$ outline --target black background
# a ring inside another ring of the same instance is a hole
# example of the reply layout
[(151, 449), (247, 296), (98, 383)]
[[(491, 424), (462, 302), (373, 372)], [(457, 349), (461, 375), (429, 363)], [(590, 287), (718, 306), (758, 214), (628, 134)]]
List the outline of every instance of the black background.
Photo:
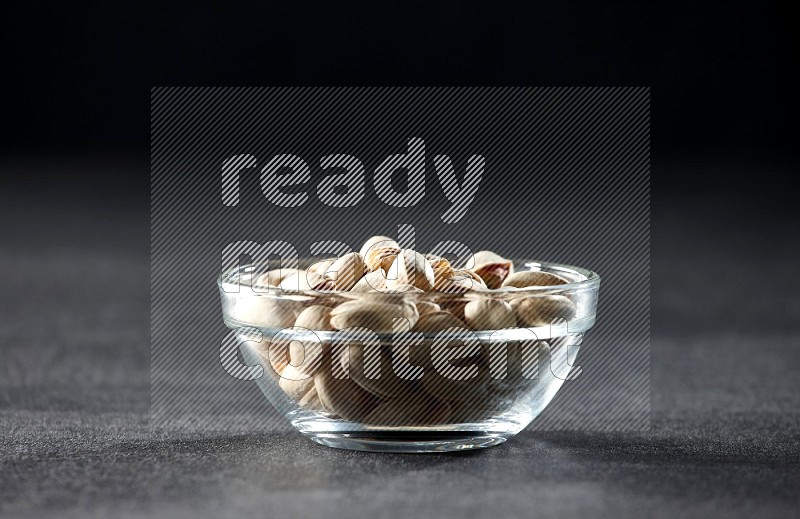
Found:
[[(627, 515), (742, 516), (796, 514), (800, 473), (798, 325), (798, 212), (794, 187), (797, 171), (794, 19), (776, 2), (430, 2), (341, 3), (135, 2), (16, 2), (3, 8), (3, 123), (0, 130), (0, 241), (3, 362), (0, 366), (0, 453), (11, 468), (0, 472), (0, 512), (15, 517), (114, 515), (220, 516), (233, 511), (311, 516), (418, 512), (422, 515), (503, 516), (539, 511), (544, 515)], [(639, 435), (572, 433), (525, 434), (483, 454), (447, 457), (384, 457), (328, 451), (297, 437), (153, 432), (146, 427), (149, 404), (148, 256), (149, 252), (149, 103), (151, 86), (231, 85), (626, 85), (651, 86), (652, 170), (651, 432)]]

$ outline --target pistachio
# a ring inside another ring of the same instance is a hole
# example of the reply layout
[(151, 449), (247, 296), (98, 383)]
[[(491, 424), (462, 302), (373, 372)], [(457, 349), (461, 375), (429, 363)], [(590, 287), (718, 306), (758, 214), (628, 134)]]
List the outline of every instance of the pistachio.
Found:
[(386, 276), (383, 270), (378, 270), (367, 273), (349, 290), (352, 292), (370, 292), (379, 291), (385, 288), (386, 284)]
[(294, 326), (304, 328), (311, 330), (329, 331), (334, 329), (330, 323), (330, 315), (332, 310), (330, 307), (319, 305), (313, 305), (302, 310), (297, 317)]
[(512, 274), (503, 282), (502, 287), (512, 287), (523, 288), (535, 286), (552, 286), (570, 283), (569, 281), (560, 276), (552, 273), (541, 271), (523, 271)]
[(400, 331), (408, 331), (415, 325), (419, 316), (414, 304), (406, 302), (397, 304), (365, 300), (347, 302), (335, 307), (331, 313), (331, 325), (338, 330), (354, 327), (363, 327), (378, 333), (388, 333), (393, 331), (394, 319), (399, 318), (405, 319), (405, 323), (401, 322)]
[(400, 248), (399, 244), (394, 240), (386, 236), (373, 236), (366, 241), (362, 246), (359, 252), (363, 257), (367, 257), (366, 256), (372, 248), (379, 247), (389, 247)]
[(468, 302), (464, 309), (465, 320), (468, 326), (473, 330), (494, 330), (515, 327), (516, 323), (514, 312), (510, 304), (502, 300), (488, 299), (479, 299)]
[(328, 268), (335, 262), (336, 262), (338, 258), (328, 258), (316, 262), (307, 268), (308, 272), (312, 272), (321, 276), (325, 273)]
[(299, 401), (305, 397), (307, 393), (313, 389), (315, 385), (314, 378), (301, 372), (289, 363), (283, 370), (280, 377), (279, 385), (287, 395), (295, 401)]
[(419, 396), (409, 398), (402, 398), (385, 402), (379, 405), (365, 418), (365, 422), (371, 424), (393, 426), (426, 425), (446, 423), (450, 417), (451, 411), (448, 404)]
[(513, 262), (493, 252), (484, 250), (478, 252), (473, 255), (475, 265), (471, 270), (476, 274), (481, 277), (485, 284), (490, 289), (496, 289), (501, 287), (506, 278), (514, 273)]
[(554, 320), (559, 319), (570, 320), (575, 316), (576, 310), (576, 306), (571, 300), (566, 297), (557, 295), (543, 295), (515, 299), (511, 302), (511, 306), (514, 310), (518, 325), (525, 327), (531, 327), (546, 326), (552, 324)]
[(274, 328), (291, 327), (302, 308), (301, 303), (264, 294), (249, 294), (241, 295), (236, 299), (232, 313), (233, 317), (240, 322), (256, 326)]
[(415, 304), (420, 317), (423, 315), (434, 312), (437, 312), (441, 310), (441, 307), (437, 304), (430, 301), (417, 301)]
[(315, 290), (328, 290), (332, 288), (332, 285), (320, 275), (315, 273), (303, 270), (284, 278), (280, 283), (279, 287), (284, 291), (289, 292)]
[(373, 395), (364, 389), (350, 378), (335, 378), (329, 368), (318, 372), (314, 377), (314, 381), (319, 399), (324, 409), (329, 412), (338, 415), (347, 420), (357, 421), (363, 420), (380, 401)]
[(444, 293), (463, 293), (472, 290), (486, 290), (487, 288), (481, 277), (471, 271), (466, 269), (453, 269), (451, 268), (435, 280), (434, 289)]
[(280, 269), (275, 269), (259, 275), (255, 280), (252, 286), (258, 286), (275, 287), (279, 286), (282, 281), (289, 276), (298, 274), (304, 271), (295, 268), (284, 268)]
[(328, 267), (323, 276), (334, 290), (349, 291), (362, 278), (365, 272), (365, 267), (363, 257), (358, 253), (350, 253), (341, 257)]
[(466, 329), (466, 324), (456, 317), (451, 313), (446, 311), (435, 311), (421, 315), (413, 329), (414, 332), (430, 333), (434, 333), (452, 328)]
[(364, 256), (366, 266), (369, 271), (375, 271), (381, 269), (387, 273), (396, 256), (402, 251), (399, 247), (374, 247)]
[(314, 387), (299, 400), (298, 403), (301, 407), (314, 411), (323, 411), (324, 408), (321, 402), (315, 384)]
[[(392, 365), (392, 353), (391, 348), (373, 347), (360, 344), (352, 344), (341, 352), (339, 360), (343, 370), (359, 385), (374, 395), (384, 398), (394, 398), (409, 394), (414, 389), (414, 382), (397, 376)], [(377, 364), (380, 368), (374, 373), (365, 371), (365, 365), (373, 366)], [(373, 359), (374, 355), (378, 360)]]
[(432, 268), (427, 259), (421, 254), (409, 249), (405, 249), (395, 258), (389, 270), (387, 278), (387, 288), (392, 288), (397, 285), (404, 285), (409, 284), (425, 290), (429, 290), (433, 287), (434, 281), (434, 276)]

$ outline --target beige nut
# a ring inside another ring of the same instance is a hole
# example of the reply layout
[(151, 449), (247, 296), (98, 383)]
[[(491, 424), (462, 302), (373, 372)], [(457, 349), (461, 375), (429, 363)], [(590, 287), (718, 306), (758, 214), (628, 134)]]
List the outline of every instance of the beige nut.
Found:
[(295, 274), (289, 276), (283, 279), (279, 286), (285, 292), (329, 290), (332, 288), (332, 284), (318, 274), (302, 270)]
[(372, 394), (382, 398), (392, 398), (410, 395), (414, 389), (414, 382), (398, 376), (395, 372), (392, 361), (393, 350), (389, 347), (377, 345), (377, 347), (366, 346), (362, 344), (352, 344), (348, 347), (343, 349), (338, 359), (343, 370), (357, 383)]
[(418, 312), (420, 316), (430, 313), (435, 312), (441, 311), (441, 307), (437, 304), (433, 302), (429, 301), (418, 301), (415, 303)]
[(402, 250), (398, 247), (374, 247), (364, 256), (366, 267), (370, 272), (380, 270), (387, 272), (396, 257)]
[(311, 330), (329, 331), (334, 329), (330, 323), (330, 316), (332, 308), (320, 305), (312, 305), (302, 310), (295, 321), (294, 326), (304, 328)]
[(350, 292), (372, 292), (384, 290), (386, 283), (386, 276), (384, 270), (375, 270), (377, 271), (370, 272), (365, 275), (351, 288)]
[(430, 290), (434, 284), (434, 277), (433, 270), (429, 261), (421, 254), (409, 249), (404, 249), (394, 260), (388, 272), (386, 286), (390, 289), (399, 285), (412, 285), (423, 290)]
[(304, 408), (313, 411), (323, 411), (324, 409), (319, 397), (318, 393), (316, 389), (316, 384), (303, 398), (301, 398), (298, 402), (299, 405)]
[(295, 268), (284, 268), (278, 269), (271, 270), (258, 276), (252, 286), (260, 286), (275, 287), (279, 286), (282, 280), (290, 276), (303, 272), (302, 270)]
[(511, 302), (511, 305), (514, 310), (518, 325), (524, 327), (534, 327), (551, 325), (553, 321), (559, 319), (570, 320), (576, 315), (576, 307), (574, 303), (566, 297), (557, 295), (543, 295), (516, 299)]
[(472, 290), (479, 291), (488, 290), (482, 278), (468, 269), (452, 269), (435, 280), (434, 290), (444, 293), (464, 293)]
[(502, 287), (512, 287), (523, 288), (537, 286), (553, 286), (570, 283), (567, 279), (552, 273), (540, 271), (524, 271), (512, 274), (503, 282)]
[(325, 273), (332, 264), (336, 262), (338, 258), (327, 258), (316, 262), (308, 267), (307, 271), (317, 274), (321, 276)]
[(488, 289), (497, 289), (501, 287), (505, 279), (514, 273), (513, 262), (493, 252), (484, 250), (478, 252), (473, 255), (475, 265), (471, 270), (476, 274), (481, 277)]
[(408, 398), (401, 398), (387, 401), (377, 406), (365, 419), (366, 423), (375, 425), (398, 426), (415, 426), (447, 423), (452, 411), (448, 404), (419, 396)]
[(334, 377), (330, 369), (325, 369), (319, 371), (314, 377), (315, 385), (321, 404), (326, 411), (352, 421), (361, 421), (370, 413), (380, 400), (349, 378), (338, 379)]
[(506, 328), (511, 328), (516, 326), (516, 322), (514, 311), (509, 303), (501, 300), (487, 299), (480, 299), (471, 301), (465, 306), (464, 313), (466, 324), (473, 330), (494, 330)]
[(350, 253), (343, 256), (333, 263), (326, 271), (323, 276), (333, 289), (341, 291), (349, 291), (363, 276), (365, 272), (365, 267), (363, 257), (357, 253)]
[(297, 316), (302, 309), (302, 304), (296, 301), (287, 300), (264, 294), (249, 294), (241, 293), (235, 301), (232, 314), (235, 319), (243, 323), (261, 327), (278, 328), (283, 328), (292, 326)]
[(399, 244), (391, 238), (386, 236), (373, 236), (366, 241), (362, 246), (359, 252), (363, 257), (366, 257), (370, 250), (374, 248), (385, 247), (389, 247), (400, 248)]
[(290, 364), (285, 367), (280, 376), (279, 385), (284, 392), (293, 400), (297, 402), (303, 399), (315, 386), (314, 378), (299, 371)]
[(413, 329), (414, 332), (429, 333), (435, 333), (452, 328), (466, 329), (468, 327), (462, 321), (449, 312), (440, 310), (421, 315)]
[(407, 302), (392, 303), (378, 302), (371, 300), (346, 302), (334, 308), (331, 314), (331, 325), (338, 330), (354, 327), (363, 327), (378, 333), (388, 333), (393, 331), (394, 319), (400, 318), (399, 325), (399, 331), (408, 331), (415, 325), (419, 317), (416, 307), (413, 303)]

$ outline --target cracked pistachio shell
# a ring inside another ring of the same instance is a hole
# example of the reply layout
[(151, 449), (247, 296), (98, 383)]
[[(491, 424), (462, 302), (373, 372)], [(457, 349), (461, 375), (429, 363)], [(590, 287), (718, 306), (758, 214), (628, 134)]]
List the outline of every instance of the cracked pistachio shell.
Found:
[(433, 289), (445, 293), (463, 293), (471, 290), (482, 291), (487, 290), (485, 283), (477, 274), (465, 269), (451, 270), (449, 274), (441, 278), (437, 279)]
[(541, 296), (533, 296), (512, 300), (511, 305), (515, 313), (518, 325), (525, 327), (534, 327), (551, 325), (554, 320), (559, 319), (570, 320), (576, 315), (576, 307), (574, 303), (566, 297), (557, 295), (543, 295)]
[(365, 255), (365, 262), (366, 266), (369, 271), (376, 271), (380, 269), (387, 273), (396, 256), (402, 251), (399, 247), (374, 247)]
[(364, 258), (358, 253), (350, 253), (341, 257), (328, 267), (323, 276), (328, 283), (333, 289), (341, 291), (348, 291), (353, 288), (360, 279), (364, 276), (365, 270)]
[(538, 271), (523, 271), (512, 274), (503, 282), (502, 287), (512, 287), (523, 288), (535, 286), (553, 286), (570, 283), (563, 277), (548, 272)]
[(318, 274), (304, 270), (283, 279), (278, 287), (287, 292), (315, 290), (327, 290), (331, 289), (331, 284)]
[(289, 364), (284, 369), (281, 374), (279, 385), (286, 394), (295, 401), (299, 401), (303, 399), (307, 393), (313, 389), (315, 385), (314, 378), (299, 371), (296, 367)]
[(277, 287), (287, 277), (301, 273), (302, 270), (295, 268), (285, 268), (281, 269), (277, 269), (271, 270), (258, 276), (252, 286), (262, 286)]
[(296, 301), (287, 300), (265, 295), (239, 295), (235, 302), (232, 314), (235, 319), (244, 323), (262, 327), (283, 328), (292, 326), (297, 316), (302, 309), (302, 304)]
[(433, 270), (428, 260), (421, 254), (409, 249), (404, 249), (394, 260), (388, 272), (386, 286), (390, 289), (399, 285), (412, 285), (423, 290), (429, 290), (433, 288), (434, 282), (434, 277)]
[(414, 382), (398, 376), (395, 372), (392, 361), (392, 347), (381, 347), (365, 346), (361, 344), (354, 344), (342, 351), (338, 359), (343, 370), (357, 383), (363, 388), (375, 395), (382, 398), (408, 397), (414, 389)]
[(470, 329), (475, 330), (494, 330), (508, 328), (512, 328), (516, 326), (516, 320), (514, 312), (510, 304), (502, 300), (486, 299), (479, 299), (468, 302), (464, 309), (465, 320)]
[(386, 276), (383, 270), (378, 270), (367, 273), (349, 290), (352, 292), (369, 292), (380, 291), (384, 289), (386, 284)]
[(416, 323), (419, 316), (415, 305), (409, 302), (391, 303), (385, 303), (366, 300), (347, 302), (335, 307), (331, 313), (331, 325), (338, 330), (354, 327), (363, 327), (378, 333), (388, 333), (393, 331), (393, 320), (397, 318), (406, 319), (400, 323), (400, 331), (409, 331)]
[(507, 277), (514, 273), (513, 262), (491, 251), (478, 251), (473, 257), (475, 265), (471, 270), (482, 278), (488, 289), (495, 289), (500, 288)]
[(322, 369), (314, 377), (315, 385), (320, 402), (326, 411), (339, 416), (347, 420), (360, 421), (364, 419), (380, 401), (379, 399), (364, 389), (350, 378), (336, 378), (330, 369)]
[(450, 405), (422, 396), (416, 396), (411, 398), (402, 398), (388, 401), (378, 405), (365, 419), (365, 423), (377, 425), (398, 426), (432, 425), (447, 422), (451, 414)]
[(451, 313), (446, 311), (435, 311), (421, 315), (413, 329), (414, 332), (430, 333), (434, 333), (451, 328), (456, 328), (467, 329), (467, 325)]
[(366, 257), (370, 250), (374, 248), (385, 247), (389, 247), (400, 248), (399, 244), (391, 238), (386, 236), (382, 236), (374, 236), (368, 239), (362, 246), (359, 252), (363, 257)]

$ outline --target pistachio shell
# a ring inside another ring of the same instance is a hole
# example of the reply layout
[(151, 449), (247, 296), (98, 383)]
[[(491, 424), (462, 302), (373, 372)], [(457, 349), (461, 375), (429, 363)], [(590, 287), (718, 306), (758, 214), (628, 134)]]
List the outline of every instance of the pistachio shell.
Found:
[(569, 281), (560, 276), (552, 273), (540, 271), (524, 271), (511, 274), (502, 284), (503, 288), (508, 286), (522, 288), (537, 286), (552, 286), (570, 283)]
[(330, 323), (330, 315), (332, 310), (330, 307), (319, 305), (314, 305), (305, 308), (298, 316), (293, 326), (305, 328), (311, 330), (316, 330), (325, 331), (334, 329)]
[(471, 270), (483, 280), (489, 289), (495, 289), (500, 288), (507, 277), (514, 273), (513, 262), (491, 251), (479, 251), (473, 255), (475, 265)]
[(331, 313), (331, 325), (338, 330), (354, 327), (363, 327), (378, 333), (388, 333), (393, 331), (393, 319), (398, 318), (405, 318), (406, 322), (401, 324), (401, 331), (407, 331), (413, 327), (419, 316), (415, 306), (411, 303), (404, 303), (398, 304), (377, 302), (364, 300), (365, 301), (351, 301), (337, 306)]
[(285, 268), (281, 269), (277, 269), (271, 270), (258, 276), (252, 286), (266, 286), (275, 287), (279, 286), (282, 281), (289, 276), (298, 274), (304, 271), (295, 268)]
[(393, 288), (394, 286), (410, 284), (423, 290), (430, 290), (434, 284), (434, 277), (433, 270), (428, 260), (421, 254), (409, 249), (404, 249), (394, 260), (389, 270), (386, 284), (387, 288)]
[(385, 402), (377, 406), (365, 419), (365, 423), (392, 426), (406, 426), (438, 424), (447, 422), (451, 414), (450, 406), (445, 403), (419, 396), (411, 398), (402, 398)]
[(437, 279), (434, 288), (436, 290), (445, 293), (464, 293), (473, 290), (482, 291), (487, 290), (485, 283), (477, 274), (465, 269), (451, 269), (449, 273)]
[(369, 271), (374, 271), (381, 269), (387, 273), (396, 256), (402, 251), (399, 247), (374, 247), (364, 256), (366, 266)]
[(464, 311), (465, 319), (468, 326), (473, 330), (494, 330), (515, 327), (516, 323), (514, 312), (510, 304), (502, 300), (486, 299), (479, 299), (471, 301), (465, 306)]
[(383, 270), (378, 270), (367, 273), (349, 290), (352, 292), (370, 292), (379, 291), (385, 288), (386, 282), (386, 276)]
[(315, 273), (302, 270), (283, 279), (279, 286), (283, 291), (288, 292), (316, 290), (327, 290), (331, 289), (331, 284), (326, 281), (323, 277)]
[(386, 236), (382, 236), (374, 236), (368, 239), (362, 246), (359, 252), (363, 257), (367, 257), (366, 256), (372, 248), (379, 247), (389, 247), (400, 248), (399, 244), (394, 240)]
[(516, 299), (511, 302), (519, 326), (530, 327), (546, 326), (552, 324), (554, 320), (559, 319), (570, 320), (575, 316), (576, 310), (576, 306), (571, 300), (566, 297), (557, 295), (543, 295)]
[(315, 385), (313, 377), (299, 371), (289, 363), (281, 373), (281, 377), (279, 381), (279, 385), (287, 395), (295, 401), (299, 401), (305, 397), (307, 393), (313, 389)]
[(232, 314), (235, 319), (244, 323), (262, 327), (277, 328), (283, 328), (292, 326), (297, 316), (302, 309), (301, 303), (266, 295), (241, 295), (236, 299)]
[(314, 411), (323, 411), (324, 409), (319, 397), (318, 393), (316, 389), (316, 384), (310, 391), (297, 402), (302, 407)]
[(341, 257), (328, 267), (323, 276), (334, 290), (349, 291), (362, 278), (365, 272), (365, 267), (363, 257), (358, 253), (350, 253)]
[(332, 264), (337, 261), (338, 258), (328, 258), (316, 262), (307, 268), (308, 272), (312, 272), (321, 276), (325, 273)]
[[(348, 373), (351, 378), (362, 387), (376, 396), (384, 398), (394, 398), (409, 394), (414, 389), (414, 382), (397, 376), (392, 365), (392, 354), (391, 347), (387, 348), (380, 347), (368, 350), (361, 344), (354, 344), (342, 351), (339, 360), (344, 372)], [(365, 359), (371, 365), (375, 361), (369, 357), (373, 355), (378, 356), (379, 370), (375, 373), (365, 371)], [(368, 378), (368, 374), (374, 378)]]
[(315, 384), (319, 399), (324, 409), (329, 412), (338, 415), (347, 420), (358, 421), (363, 420), (380, 401), (373, 395), (364, 389), (350, 378), (339, 379), (334, 377), (330, 368), (319, 371), (314, 377)]
[(430, 333), (434, 333), (451, 328), (457, 328), (466, 329), (466, 324), (449, 312), (445, 311), (435, 311), (421, 315), (413, 329), (414, 332)]

